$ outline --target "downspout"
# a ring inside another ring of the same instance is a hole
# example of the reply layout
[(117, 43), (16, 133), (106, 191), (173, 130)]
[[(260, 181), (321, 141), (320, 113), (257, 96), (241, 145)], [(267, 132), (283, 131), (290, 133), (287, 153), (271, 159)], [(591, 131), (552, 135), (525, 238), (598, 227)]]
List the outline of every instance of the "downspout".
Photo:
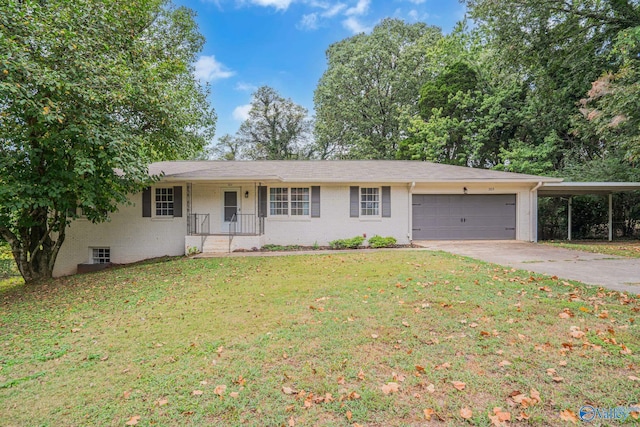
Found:
[(415, 181), (410, 184), (409, 183), (408, 200), (408, 224), (407, 237), (410, 242), (412, 241), (412, 195), (416, 184)]
[(537, 185), (530, 190), (530, 231), (531, 235), (529, 240), (532, 242), (537, 242), (538, 240), (537, 236), (538, 232), (538, 203), (537, 190), (544, 185), (541, 180)]

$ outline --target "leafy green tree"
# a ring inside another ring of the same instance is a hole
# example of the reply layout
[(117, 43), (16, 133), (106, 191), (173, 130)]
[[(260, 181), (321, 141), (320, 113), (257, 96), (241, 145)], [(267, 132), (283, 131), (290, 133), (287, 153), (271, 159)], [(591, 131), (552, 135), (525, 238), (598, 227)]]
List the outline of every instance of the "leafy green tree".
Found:
[(264, 86), (257, 89), (253, 96), (248, 119), (243, 122), (235, 138), (235, 142), (239, 144), (243, 157), (253, 159), (276, 160), (285, 160), (307, 158), (311, 156), (311, 132), (312, 122), (305, 108), (295, 103), (290, 99), (282, 98), (272, 87)]
[(218, 143), (206, 151), (206, 154), (203, 158), (203, 160), (209, 159), (226, 160), (232, 161), (235, 160), (239, 160), (242, 158), (241, 143), (235, 136), (228, 134), (219, 137)]
[(421, 23), (408, 24), (396, 19), (385, 19), (368, 34), (359, 34), (331, 45), (327, 51), (328, 67), (319, 82), (314, 95), (316, 114), (315, 136), (320, 157), (365, 158), (389, 159), (395, 157), (399, 142), (404, 137), (401, 122), (401, 110), (407, 109), (416, 113), (420, 87), (428, 78), (429, 65), (424, 53), (426, 48), (441, 38), (441, 29)]
[(0, 236), (9, 243), (21, 274), (27, 283), (50, 277), (68, 225), (78, 207), (90, 221), (102, 222), (134, 193), (150, 183), (146, 165), (151, 161), (187, 157), (198, 153), (215, 129), (215, 115), (206, 101), (207, 92), (193, 77), (193, 63), (203, 43), (190, 10), (177, 8), (162, 0), (120, 2), (115, 0), (7, 0), (0, 3), (0, 190)]

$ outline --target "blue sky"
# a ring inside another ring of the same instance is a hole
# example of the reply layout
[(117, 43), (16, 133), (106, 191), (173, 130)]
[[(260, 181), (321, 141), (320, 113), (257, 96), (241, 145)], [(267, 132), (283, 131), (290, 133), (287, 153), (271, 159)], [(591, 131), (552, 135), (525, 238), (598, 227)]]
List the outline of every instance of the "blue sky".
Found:
[(325, 52), (329, 45), (361, 32), (368, 32), (385, 17), (399, 18), (411, 23), (420, 21), (440, 27), (446, 33), (450, 32), (457, 21), (464, 17), (465, 6), (456, 0), (205, 0), (174, 0), (175, 5), (184, 5), (196, 11), (198, 15), (196, 19), (201, 32), (207, 40), (196, 66), (196, 77), (211, 84), (212, 92), (210, 100), (218, 115), (216, 139), (226, 133), (234, 134), (246, 115), (253, 90), (262, 85), (271, 86), (282, 95), (305, 107), (313, 115), (313, 93), (326, 66)]

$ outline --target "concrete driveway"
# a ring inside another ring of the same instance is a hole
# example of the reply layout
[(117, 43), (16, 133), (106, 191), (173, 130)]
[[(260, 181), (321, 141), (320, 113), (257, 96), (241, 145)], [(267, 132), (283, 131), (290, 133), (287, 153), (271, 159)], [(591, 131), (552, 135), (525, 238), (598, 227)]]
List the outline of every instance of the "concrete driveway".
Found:
[(413, 241), (418, 245), (431, 250), (440, 250), (497, 264), (562, 278), (580, 281), (584, 283), (603, 287), (632, 294), (640, 294), (640, 258), (627, 258), (610, 255), (597, 254), (526, 242), (508, 241)]

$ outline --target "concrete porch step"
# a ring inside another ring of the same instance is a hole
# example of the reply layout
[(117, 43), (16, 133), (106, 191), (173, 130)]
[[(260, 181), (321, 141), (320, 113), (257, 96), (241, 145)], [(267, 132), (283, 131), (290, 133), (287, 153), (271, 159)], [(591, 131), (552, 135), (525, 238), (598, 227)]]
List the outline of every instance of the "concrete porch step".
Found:
[(227, 253), (229, 250), (229, 237), (225, 235), (211, 235), (207, 236), (203, 244), (202, 253)]

